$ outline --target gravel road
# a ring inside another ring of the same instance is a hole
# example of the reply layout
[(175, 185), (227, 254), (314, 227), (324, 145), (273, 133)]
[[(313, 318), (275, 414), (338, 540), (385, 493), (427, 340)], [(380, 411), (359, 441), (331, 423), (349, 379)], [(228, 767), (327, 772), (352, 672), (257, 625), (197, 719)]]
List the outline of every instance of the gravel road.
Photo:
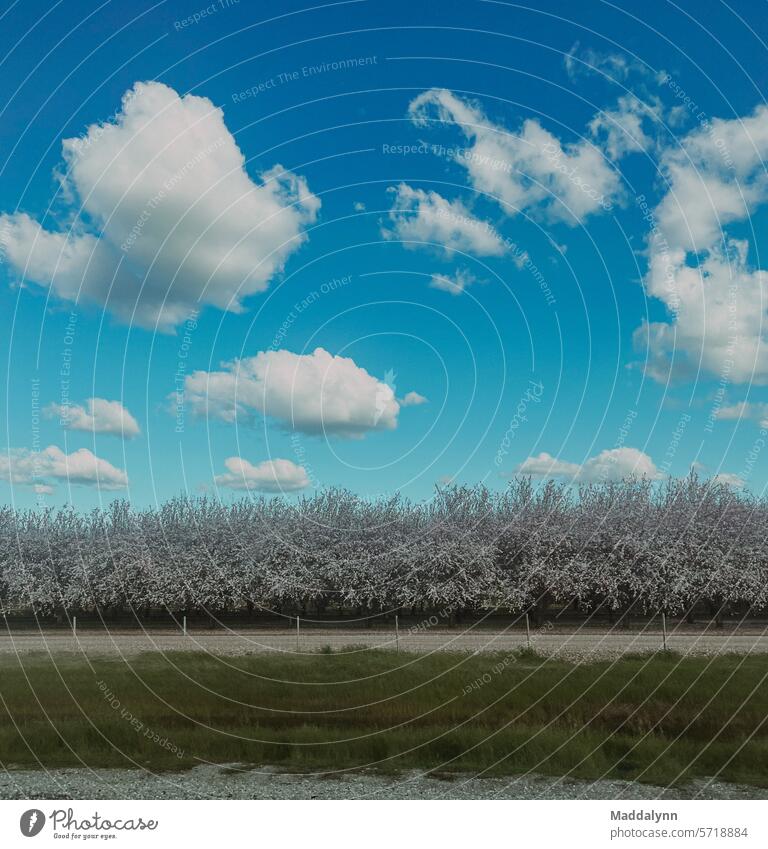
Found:
[[(519, 632), (495, 634), (485, 631), (433, 631), (413, 634), (401, 633), (397, 644), (394, 635), (379, 631), (316, 631), (303, 634), (298, 643), (295, 633), (269, 631), (257, 632), (196, 631), (186, 636), (175, 632), (82, 632), (76, 637), (69, 633), (55, 632), (0, 633), (0, 655), (33, 652), (81, 652), (87, 655), (118, 655), (129, 656), (148, 651), (200, 651), (228, 655), (239, 655), (261, 652), (312, 653), (329, 646), (337, 651), (379, 647), (410, 652), (455, 651), (509, 651), (526, 646), (526, 635)], [(572, 634), (538, 633), (532, 635), (531, 644), (539, 653), (580, 660), (617, 657), (629, 652), (653, 652), (662, 648), (661, 634), (645, 632), (582, 632)], [(768, 653), (768, 635), (758, 632), (749, 634), (673, 634), (668, 637), (668, 648), (683, 654)]]
[(429, 777), (416, 771), (392, 778), (358, 773), (315, 775), (299, 775), (233, 765), (224, 767), (206, 765), (181, 773), (155, 775), (137, 770), (113, 769), (96, 770), (64, 769), (44, 771), (10, 770), (0, 774), (0, 799), (395, 799), (689, 799), (767, 799), (768, 790), (733, 784), (698, 781), (682, 787), (664, 788), (619, 781), (562, 780), (533, 775), (505, 778), (481, 778), (466, 776)]

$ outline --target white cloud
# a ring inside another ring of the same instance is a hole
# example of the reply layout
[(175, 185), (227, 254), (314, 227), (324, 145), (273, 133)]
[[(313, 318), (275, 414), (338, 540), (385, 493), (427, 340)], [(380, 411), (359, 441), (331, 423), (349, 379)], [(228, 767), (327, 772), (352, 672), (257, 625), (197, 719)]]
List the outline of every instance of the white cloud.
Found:
[(599, 112), (594, 116), (589, 125), (590, 133), (604, 148), (608, 156), (616, 161), (625, 155), (649, 150), (653, 144), (653, 138), (647, 134), (644, 124), (649, 121), (656, 122), (660, 117), (659, 107), (645, 104), (632, 94), (620, 96), (614, 108)]
[(712, 481), (719, 484), (722, 484), (736, 488), (742, 488), (745, 486), (745, 482), (739, 475), (732, 473), (720, 473), (715, 475)]
[[(460, 294), (469, 286), (477, 282), (476, 278), (472, 273), (465, 269), (459, 268), (452, 274), (442, 274), (436, 273), (431, 276), (430, 287), (446, 291), (455, 296)], [(517, 263), (517, 256), (512, 259)]]
[(540, 477), (563, 477), (570, 478), (577, 482), (596, 482), (606, 480), (618, 480), (627, 476), (645, 477), (656, 480), (662, 476), (650, 457), (638, 449), (626, 447), (605, 450), (581, 464), (556, 459), (545, 452), (528, 458), (515, 469), (515, 473)]
[[(709, 478), (709, 483), (716, 484), (722, 484), (738, 488), (742, 488), (746, 486), (745, 480), (740, 476), (734, 473), (720, 472)], [(708, 470), (706, 466), (699, 461), (694, 461), (691, 466), (691, 470), (700, 478), (705, 478)]]
[(51, 404), (44, 410), (48, 417), (58, 417), (62, 426), (67, 430), (109, 434), (119, 436), (126, 440), (140, 435), (140, 428), (135, 418), (119, 401), (111, 401), (99, 398), (89, 398), (84, 406)]
[(582, 468), (577, 464), (559, 460), (546, 452), (542, 452), (537, 456), (533, 456), (529, 457), (516, 467), (515, 472), (521, 474), (540, 477), (576, 476)]
[(215, 477), (215, 484), (235, 490), (256, 491), (270, 493), (289, 492), (303, 489), (311, 484), (304, 468), (287, 459), (277, 459), (264, 461), (255, 466), (245, 459), (238, 457), (231, 457), (224, 461), (228, 472)]
[(428, 399), (424, 396), (414, 391), (411, 391), (406, 394), (399, 402), (402, 407), (415, 406), (422, 405), (428, 403)]
[(183, 400), (172, 394), (171, 401), (175, 404), (182, 400), (197, 415), (208, 416), (226, 421), (247, 420), (258, 414), (274, 419), (286, 428), (311, 434), (323, 433), (358, 439), (370, 431), (396, 429), (400, 406), (390, 385), (375, 378), (349, 358), (333, 355), (319, 347), (312, 353), (301, 355), (284, 350), (259, 352), (256, 356), (224, 363), (218, 372), (195, 371), (185, 379)]
[(620, 53), (604, 53), (591, 48), (581, 49), (580, 44), (577, 40), (564, 57), (565, 70), (571, 80), (576, 80), (580, 75), (596, 72), (601, 72), (613, 81), (621, 81), (626, 79), (631, 71), (642, 70), (646, 67)]
[(647, 373), (664, 383), (670, 374), (675, 377), (692, 376), (699, 367), (736, 383), (751, 381), (760, 384), (768, 383), (768, 345), (765, 336), (768, 319), (768, 274), (761, 270), (752, 270), (747, 263), (746, 242), (731, 241), (727, 253), (714, 246), (699, 262), (698, 268), (683, 264), (675, 268), (674, 291), (662, 290), (658, 284), (650, 285), (647, 291), (663, 300), (674, 312), (673, 321), (642, 325), (635, 333), (635, 346), (642, 350), (649, 340), (651, 359)]
[(722, 239), (722, 228), (731, 222), (744, 219), (761, 203), (768, 199), (768, 179), (764, 165), (768, 152), (768, 106), (758, 106), (749, 117), (729, 119), (716, 119), (684, 136), (677, 147), (669, 148), (663, 155), (661, 165), (669, 190), (655, 211), (656, 223), (674, 251), (681, 250), (695, 253), (709, 249)]
[(762, 106), (745, 119), (716, 119), (683, 137), (678, 148), (667, 150), (662, 159), (662, 170), (670, 188), (653, 212), (646, 288), (649, 294), (661, 300), (670, 310), (671, 320), (641, 326), (634, 337), (640, 350), (647, 345), (650, 362), (648, 373), (657, 380), (694, 375), (700, 368), (733, 382), (768, 383), (768, 310), (768, 277), (765, 271), (750, 266), (748, 242), (732, 238), (724, 229), (729, 224), (746, 219), (758, 205), (768, 200), (768, 181), (763, 162), (768, 153), (768, 107)]
[(752, 420), (757, 421), (762, 428), (768, 428), (768, 403), (740, 401), (735, 404), (721, 407), (716, 411), (715, 416), (717, 419), (728, 420)]
[(491, 224), (473, 216), (459, 200), (449, 201), (434, 191), (424, 191), (402, 183), (395, 187), (390, 187), (389, 191), (395, 194), (392, 208), (389, 214), (389, 226), (382, 227), (382, 234), (385, 238), (403, 240), (409, 248), (421, 246), (407, 243), (413, 242), (442, 247), (448, 252), (461, 251), (483, 256), (499, 256), (505, 253), (506, 247), (499, 234)]
[(25, 448), (17, 449), (12, 448), (0, 454), (0, 478), (16, 485), (33, 487), (36, 492), (50, 493), (52, 489), (51, 480), (76, 485), (93, 486), (103, 490), (116, 490), (128, 486), (128, 479), (125, 472), (115, 467), (105, 460), (96, 456), (87, 449), (80, 449), (68, 455), (56, 446), (51, 445), (38, 453)]
[(478, 105), (464, 100), (446, 89), (432, 89), (417, 96), (410, 104), (409, 113), (416, 126), (424, 126), (435, 120), (457, 126), (471, 145), (456, 161), (466, 168), (469, 180), (475, 190), (496, 197), (508, 213), (527, 210), (575, 225), (588, 215), (609, 209), (620, 190), (620, 178), (600, 149), (585, 140), (564, 145), (534, 119), (524, 121), (519, 132), (511, 132), (490, 122)]
[(69, 232), (46, 230), (26, 214), (0, 215), (0, 239), (6, 256), (20, 278), (49, 288), (66, 300), (82, 299), (106, 307), (122, 321), (170, 329), (201, 304), (232, 311), (242, 310), (242, 298), (265, 289), (305, 238), (305, 227), (315, 220), (320, 203), (301, 178), (276, 165), (254, 182), (246, 172), (244, 157), (224, 122), (223, 111), (206, 98), (189, 94), (181, 97), (165, 84), (139, 82), (125, 96), (114, 122), (90, 125), (84, 137), (63, 140), (63, 154), (67, 170), (64, 185), (66, 196), (79, 198), (82, 205)]

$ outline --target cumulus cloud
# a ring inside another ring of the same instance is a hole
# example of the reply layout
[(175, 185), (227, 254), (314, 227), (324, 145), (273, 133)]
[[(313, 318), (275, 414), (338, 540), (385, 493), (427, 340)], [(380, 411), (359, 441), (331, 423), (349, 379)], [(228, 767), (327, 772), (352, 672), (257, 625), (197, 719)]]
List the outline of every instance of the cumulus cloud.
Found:
[(389, 213), (388, 226), (382, 227), (382, 234), (385, 238), (402, 240), (407, 248), (420, 247), (411, 242), (441, 246), (449, 253), (456, 250), (483, 256), (501, 256), (507, 248), (497, 231), (490, 223), (474, 217), (459, 200), (449, 201), (434, 191), (424, 191), (402, 183), (395, 187), (391, 187), (388, 191), (394, 194), (393, 205)]
[(211, 305), (223, 310), (240, 311), (244, 297), (264, 290), (305, 238), (305, 227), (315, 220), (320, 203), (300, 177), (276, 165), (253, 181), (246, 172), (244, 157), (225, 124), (222, 110), (203, 97), (180, 94), (159, 82), (138, 83), (125, 94), (114, 121), (89, 126), (83, 137), (63, 140), (65, 196), (81, 201), (69, 231), (47, 229), (26, 214), (0, 215), (0, 240), (7, 259), (21, 279), (49, 288), (62, 299), (88, 301), (109, 309), (122, 321), (171, 329), (200, 305)]
[(620, 96), (614, 108), (598, 112), (588, 124), (590, 132), (611, 159), (617, 160), (628, 154), (650, 150), (654, 142), (653, 137), (647, 133), (649, 122), (656, 122), (660, 120), (660, 110), (658, 106), (645, 104), (633, 94)]
[(235, 490), (274, 493), (297, 491), (305, 488), (311, 484), (304, 468), (286, 459), (266, 460), (255, 466), (241, 457), (230, 457), (224, 461), (228, 472), (215, 477), (215, 484)]
[(746, 118), (729, 120), (717, 119), (683, 137), (680, 148), (667, 151), (662, 158), (662, 170), (670, 188), (650, 216), (652, 230), (648, 242), (649, 263), (645, 286), (649, 294), (665, 303), (670, 312), (670, 320), (640, 327), (635, 336), (638, 349), (647, 349), (650, 375), (660, 381), (693, 374), (700, 368), (734, 382), (768, 383), (767, 319), (768, 279), (766, 272), (749, 264), (749, 244), (728, 234), (726, 226), (745, 219), (768, 198), (768, 180), (763, 163), (768, 152), (768, 107), (762, 107)]
[(515, 473), (537, 477), (562, 477), (569, 478), (577, 482), (596, 482), (608, 480), (618, 480), (628, 476), (645, 477), (652, 479), (658, 479), (662, 476), (650, 457), (638, 449), (626, 447), (605, 450), (581, 464), (566, 461), (556, 458), (545, 452), (528, 458), (515, 468)]
[(521, 474), (537, 477), (552, 477), (567, 476), (572, 477), (577, 475), (582, 467), (577, 464), (560, 460), (545, 452), (541, 452), (538, 456), (529, 457), (516, 467), (515, 472)]
[(715, 411), (715, 417), (724, 420), (752, 420), (757, 421), (762, 428), (768, 428), (768, 403), (740, 401), (734, 404), (721, 407)]
[[(442, 274), (436, 273), (431, 276), (430, 285), (433, 288), (448, 292), (453, 295), (459, 295), (469, 286), (477, 282), (476, 277), (466, 269), (458, 269), (452, 274)], [(513, 261), (518, 261), (516, 256)]]
[(673, 291), (662, 288), (663, 284), (656, 282), (648, 287), (649, 293), (665, 301), (673, 312), (673, 321), (642, 324), (635, 332), (635, 344), (639, 351), (650, 345), (648, 374), (663, 383), (670, 375), (676, 378), (691, 376), (698, 367), (712, 374), (719, 374), (736, 383), (752, 381), (759, 384), (768, 383), (768, 346), (765, 334), (767, 324), (768, 276), (764, 271), (751, 269), (747, 261), (747, 242), (731, 240), (728, 252), (714, 246), (695, 266), (681, 265), (675, 268)]
[(722, 230), (725, 225), (745, 218), (768, 197), (768, 179), (764, 165), (768, 150), (768, 105), (756, 107), (752, 114), (743, 118), (715, 119), (682, 138), (679, 145), (664, 152), (661, 165), (670, 188), (655, 211), (656, 223), (668, 242), (671, 250), (696, 253), (708, 250), (722, 239)]
[(219, 371), (196, 371), (186, 377), (182, 397), (169, 396), (173, 404), (184, 403), (198, 416), (208, 416), (229, 422), (240, 420), (247, 421), (258, 415), (273, 419), (286, 428), (310, 434), (325, 434), (358, 439), (371, 431), (396, 429), (400, 407), (391, 385), (375, 378), (349, 358), (333, 355), (319, 347), (312, 353), (301, 355), (285, 350), (259, 352), (256, 356), (224, 363)]
[(58, 418), (62, 426), (68, 430), (115, 435), (125, 439), (131, 439), (141, 434), (138, 423), (131, 413), (118, 401), (111, 401), (100, 398), (89, 398), (84, 405), (62, 405), (51, 403), (44, 411), (49, 418)]
[(745, 482), (739, 475), (732, 473), (720, 473), (715, 475), (711, 480), (716, 483), (722, 484), (736, 488), (742, 488), (745, 486)]
[(16, 485), (28, 486), (40, 493), (49, 493), (53, 491), (51, 481), (77, 485), (92, 486), (104, 490), (116, 490), (128, 486), (128, 479), (126, 473), (84, 448), (73, 452), (68, 455), (56, 446), (51, 445), (41, 451), (32, 451), (24, 448), (16, 449), (12, 448), (0, 454), (0, 478)]
[(424, 396), (414, 391), (410, 391), (403, 398), (398, 400), (402, 407), (422, 405), (428, 403), (428, 399)]
[(501, 202), (508, 213), (527, 210), (574, 226), (589, 215), (609, 209), (620, 188), (619, 176), (599, 148), (585, 140), (565, 145), (535, 119), (526, 119), (517, 133), (491, 123), (478, 104), (463, 99), (446, 89), (431, 89), (417, 96), (409, 106), (410, 117), (418, 127), (437, 121), (457, 126), (470, 145), (456, 161), (466, 168), (469, 180), (475, 191), (487, 193)]

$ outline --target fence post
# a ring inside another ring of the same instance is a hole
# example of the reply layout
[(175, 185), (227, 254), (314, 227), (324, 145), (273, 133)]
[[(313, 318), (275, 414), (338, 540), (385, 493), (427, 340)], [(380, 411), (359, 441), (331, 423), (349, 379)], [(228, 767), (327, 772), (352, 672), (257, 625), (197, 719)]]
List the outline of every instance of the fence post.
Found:
[(301, 616), (297, 615), (296, 620), (296, 651), (299, 652), (300, 648), (300, 617)]
[(77, 630), (77, 617), (73, 615), (72, 622), (73, 636), (75, 636), (76, 638)]
[(663, 650), (667, 652), (667, 633), (666, 620), (666, 616), (663, 611), (661, 615), (662, 621), (663, 643)]
[(525, 616), (527, 647), (529, 651), (531, 648), (531, 641), (530, 628), (529, 615), (526, 610)]
[(396, 613), (395, 618), (396, 644), (396, 649), (399, 653), (400, 650), (399, 635), (399, 617)]
[(187, 618), (185, 614), (183, 617), (183, 635), (186, 636), (187, 634)]

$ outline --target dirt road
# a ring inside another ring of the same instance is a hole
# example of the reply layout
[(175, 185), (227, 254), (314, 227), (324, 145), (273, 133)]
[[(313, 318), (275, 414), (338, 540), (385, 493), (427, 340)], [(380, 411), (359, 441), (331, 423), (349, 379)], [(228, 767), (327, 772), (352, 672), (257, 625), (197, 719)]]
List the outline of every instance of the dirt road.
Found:
[[(82, 632), (75, 636), (65, 632), (41, 632), (0, 633), (0, 654), (21, 654), (29, 652), (80, 652), (90, 655), (112, 654), (129, 656), (148, 651), (200, 651), (228, 655), (240, 655), (258, 652), (315, 653), (329, 647), (335, 651), (350, 651), (379, 648), (408, 652), (459, 651), (510, 651), (527, 646), (527, 636), (519, 631), (497, 634), (478, 630), (416, 633), (401, 633), (398, 640), (394, 633), (363, 631), (310, 631), (297, 638), (294, 632), (258, 631), (236, 633), (221, 631), (196, 631), (187, 635), (171, 632)], [(570, 634), (532, 633), (530, 644), (537, 652), (572, 659), (617, 657), (630, 652), (654, 652), (662, 648), (662, 637), (659, 633), (641, 632), (591, 632), (585, 631)], [(768, 635), (759, 633), (739, 634), (669, 634), (667, 648), (682, 654), (768, 653)]]

